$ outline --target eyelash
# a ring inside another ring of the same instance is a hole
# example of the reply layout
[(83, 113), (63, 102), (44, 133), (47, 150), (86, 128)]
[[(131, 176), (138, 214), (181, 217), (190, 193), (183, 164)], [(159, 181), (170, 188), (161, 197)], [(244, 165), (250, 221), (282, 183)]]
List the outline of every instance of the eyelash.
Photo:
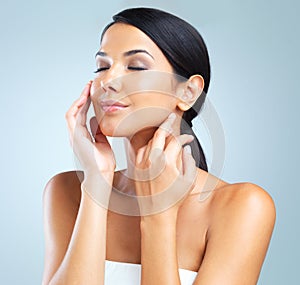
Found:
[(108, 69), (108, 67), (101, 67), (103, 68), (99, 68), (95, 71), (94, 72), (94, 73), (98, 73), (104, 70)]
[[(134, 70), (139, 71), (146, 70), (146, 68), (140, 67), (130, 67), (129, 65), (128, 69), (130, 70)], [(101, 67), (103, 68), (99, 68), (95, 71), (94, 72), (94, 73), (98, 73), (105, 70), (109, 69), (109, 67)]]

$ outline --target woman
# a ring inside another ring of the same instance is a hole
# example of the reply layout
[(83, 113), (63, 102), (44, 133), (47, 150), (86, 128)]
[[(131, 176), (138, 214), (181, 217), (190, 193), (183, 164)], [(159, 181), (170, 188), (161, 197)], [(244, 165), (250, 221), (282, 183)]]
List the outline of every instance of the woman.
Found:
[[(260, 187), (251, 183), (229, 184), (208, 173), (205, 157), (199, 142), (191, 130), (192, 123), (204, 102), (210, 79), (210, 67), (206, 47), (199, 33), (189, 24), (173, 15), (159, 10), (147, 8), (126, 9), (113, 17), (114, 21), (105, 28), (101, 38), (101, 44), (96, 56), (97, 67), (96, 78), (87, 84), (78, 100), (74, 102), (66, 115), (70, 136), (70, 141), (75, 153), (83, 168), (83, 172), (72, 171), (56, 175), (47, 183), (44, 193), (45, 232), (46, 246), (43, 284), (197, 284), (256, 284), (265, 257), (275, 221), (275, 208), (271, 197)], [(115, 172), (115, 158), (106, 136), (125, 137), (127, 144), (127, 169)], [(202, 193), (207, 181), (213, 182), (211, 195), (203, 202), (199, 202), (198, 194)], [(86, 126), (86, 115), (91, 101), (96, 115), (90, 121), (92, 137)]]

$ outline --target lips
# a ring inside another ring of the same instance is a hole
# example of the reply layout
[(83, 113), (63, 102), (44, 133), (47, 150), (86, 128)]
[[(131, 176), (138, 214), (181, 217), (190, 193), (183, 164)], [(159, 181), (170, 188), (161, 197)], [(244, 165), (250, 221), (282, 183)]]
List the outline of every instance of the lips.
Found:
[(124, 103), (120, 101), (112, 100), (104, 100), (100, 102), (100, 105), (103, 110), (103, 111), (107, 112), (111, 112), (124, 109), (128, 107), (129, 105)]

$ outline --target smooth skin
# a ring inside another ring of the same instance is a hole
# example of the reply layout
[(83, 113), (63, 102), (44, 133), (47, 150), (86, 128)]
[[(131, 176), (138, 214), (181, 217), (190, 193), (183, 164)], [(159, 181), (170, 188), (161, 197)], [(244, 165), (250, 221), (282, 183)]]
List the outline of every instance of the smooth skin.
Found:
[[(97, 98), (93, 92), (102, 80), (102, 86), (111, 98), (118, 95), (122, 90), (122, 85), (111, 85), (110, 80), (136, 71), (130, 67), (145, 67), (149, 70), (172, 72), (172, 68), (160, 50), (144, 33), (132, 26), (123, 24), (114, 24), (105, 33), (100, 50), (107, 55), (98, 55), (96, 59), (98, 68), (103, 68), (93, 82), (89, 82), (83, 91), (80, 98), (76, 100), (66, 114), (71, 144), (77, 157), (83, 166), (84, 172), (73, 171), (57, 174), (47, 184), (44, 191), (45, 260), (43, 284), (104, 284), (105, 259), (115, 261), (142, 264), (142, 285), (173, 285), (180, 284), (178, 267), (198, 272), (194, 285), (207, 285), (218, 284), (227, 285), (256, 284), (270, 241), (275, 221), (275, 210), (274, 203), (269, 194), (260, 187), (252, 183), (240, 183), (230, 184), (196, 167), (188, 148), (182, 146), (191, 141), (191, 137), (179, 133), (180, 119), (184, 111), (196, 101), (204, 84), (201, 75), (194, 75), (186, 83), (183, 90), (186, 98), (165, 96), (157, 93), (142, 97), (135, 93), (123, 99), (130, 107), (112, 115), (104, 115), (97, 103)], [(160, 148), (168, 159), (164, 173), (165, 177), (181, 175), (184, 179), (195, 170), (195, 179), (192, 186), (178, 203), (159, 213), (140, 217), (119, 214), (99, 205), (84, 189), (102, 189), (107, 204), (112, 186), (126, 193), (134, 192), (138, 195), (146, 195), (158, 193), (166, 188), (166, 179), (160, 179), (141, 183), (128, 178), (128, 174), (134, 174), (137, 168), (148, 169), (149, 159), (154, 148)], [(126, 157), (131, 162), (126, 170), (115, 171), (115, 157), (105, 136), (110, 135), (126, 137), (131, 154)], [(165, 107), (154, 119), (148, 116), (143, 121), (144, 126), (157, 126), (140, 129), (140, 125), (119, 125), (129, 114), (150, 106), (154, 108)], [(213, 181), (216, 185), (211, 194), (206, 200), (199, 202), (199, 196), (207, 180)], [(86, 114), (91, 101), (97, 117), (90, 122), (95, 143), (86, 128)], [(146, 50), (151, 56), (141, 52), (128, 55), (129, 50)], [(175, 113), (175, 119), (168, 117), (169, 113)]]

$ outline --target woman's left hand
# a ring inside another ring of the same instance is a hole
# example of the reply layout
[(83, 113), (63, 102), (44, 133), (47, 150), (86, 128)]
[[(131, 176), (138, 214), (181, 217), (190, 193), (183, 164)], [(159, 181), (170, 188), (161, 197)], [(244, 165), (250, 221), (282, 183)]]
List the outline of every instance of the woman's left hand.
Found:
[(172, 125), (175, 120), (176, 116), (173, 112), (160, 126), (156, 131), (148, 144), (140, 148), (137, 152), (135, 160), (135, 167), (134, 176), (136, 193), (139, 205), (141, 216), (146, 216), (164, 212), (176, 216), (179, 208), (183, 200), (187, 197), (188, 193), (193, 189), (197, 172), (195, 161), (192, 156), (190, 146), (183, 147), (184, 144), (189, 143), (195, 138), (191, 135), (184, 134), (175, 137), (172, 133)]

